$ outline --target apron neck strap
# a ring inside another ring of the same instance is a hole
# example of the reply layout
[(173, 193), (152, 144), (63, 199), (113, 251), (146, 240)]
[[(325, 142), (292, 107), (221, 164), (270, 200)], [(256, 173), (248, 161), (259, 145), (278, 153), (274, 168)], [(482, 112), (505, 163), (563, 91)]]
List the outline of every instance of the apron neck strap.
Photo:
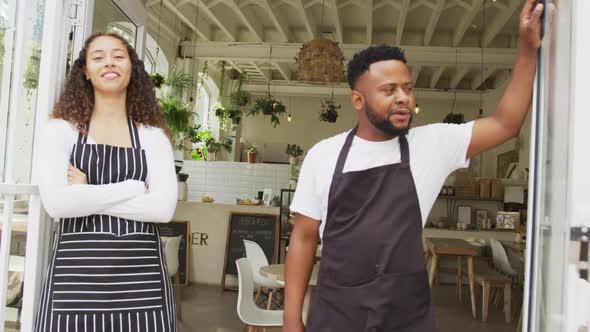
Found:
[(140, 141), (139, 138), (139, 134), (137, 126), (136, 126), (134, 121), (129, 117), (128, 118), (128, 125), (132, 144), (133, 148), (140, 149), (141, 147)]
[(337, 174), (342, 174), (343, 169), (353, 140), (358, 128), (358, 125), (351, 130), (347, 136), (343, 147), (340, 152), (337, 162), (335, 172)]
[[(347, 136), (343, 147), (340, 152), (337, 162), (335, 172), (337, 174), (342, 174), (344, 166), (354, 138), (358, 129), (358, 125), (351, 130)], [(401, 156), (401, 168), (409, 168), (409, 150), (408, 143), (407, 139), (405, 135), (399, 135), (399, 140)]]
[(401, 155), (401, 167), (404, 168), (409, 168), (409, 152), (408, 143), (407, 139), (405, 135), (400, 135), (399, 138), (400, 149)]
[(87, 143), (88, 129), (88, 124), (85, 124), (84, 127), (84, 131), (86, 132), (86, 136), (83, 132), (79, 132), (77, 144), (85, 144)]

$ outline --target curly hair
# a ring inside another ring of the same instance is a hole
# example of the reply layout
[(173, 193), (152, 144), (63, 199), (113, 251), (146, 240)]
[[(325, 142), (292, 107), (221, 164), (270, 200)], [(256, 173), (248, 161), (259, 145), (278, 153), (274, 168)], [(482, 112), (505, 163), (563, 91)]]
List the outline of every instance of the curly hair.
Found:
[(401, 61), (405, 64), (407, 61), (403, 50), (399, 47), (384, 45), (377, 46), (371, 46), (356, 53), (347, 65), (347, 81), (351, 89), (354, 89), (355, 85), (358, 80), (365, 72), (369, 70), (370, 65), (377, 62), (389, 60), (397, 60)]
[(85, 79), (85, 71), (87, 52), (90, 44), (98, 37), (107, 36), (120, 40), (126, 48), (129, 55), (132, 67), (130, 80), (127, 87), (126, 100), (126, 110), (128, 115), (134, 122), (149, 126), (162, 128), (170, 139), (170, 131), (167, 125), (164, 114), (160, 108), (156, 98), (154, 85), (137, 54), (128, 42), (118, 34), (98, 32), (90, 36), (86, 41), (78, 57), (74, 62), (65, 84), (64, 90), (55, 106), (51, 117), (65, 120), (75, 125), (80, 132), (87, 136), (87, 126), (90, 121), (94, 106), (94, 89), (90, 80)]

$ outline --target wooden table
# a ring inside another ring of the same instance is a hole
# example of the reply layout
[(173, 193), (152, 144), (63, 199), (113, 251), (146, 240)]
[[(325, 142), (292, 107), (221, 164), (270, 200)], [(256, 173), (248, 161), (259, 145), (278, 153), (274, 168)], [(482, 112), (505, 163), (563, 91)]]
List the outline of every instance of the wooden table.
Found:
[(433, 257), (430, 270), (429, 283), (432, 288), (437, 270), (440, 256), (456, 256), (458, 263), (457, 279), (459, 296), (460, 300), (462, 300), (462, 259), (464, 256), (467, 260), (468, 272), (473, 318), (477, 317), (476, 311), (475, 294), (475, 285), (473, 266), (473, 258), (478, 255), (480, 247), (472, 245), (466, 241), (459, 239), (437, 238), (425, 238), (424, 240), (428, 250), (428, 255)]
[[(303, 304), (302, 311), (302, 320), (306, 324), (309, 311), (311, 296), (312, 288), (317, 286), (318, 275), (319, 267), (319, 262), (313, 267), (309, 282), (309, 286), (306, 291)], [(285, 264), (273, 264), (261, 267), (259, 272), (263, 276), (284, 283), (285, 279)]]

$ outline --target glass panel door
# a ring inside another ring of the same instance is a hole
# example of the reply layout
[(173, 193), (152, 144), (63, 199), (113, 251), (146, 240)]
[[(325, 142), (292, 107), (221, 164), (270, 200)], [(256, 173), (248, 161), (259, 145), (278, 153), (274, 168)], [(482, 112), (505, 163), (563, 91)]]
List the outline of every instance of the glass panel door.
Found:
[(529, 207), (533, 210), (529, 214), (527, 236), (529, 240), (527, 256), (527, 286), (525, 290), (525, 306), (523, 331), (562, 331), (564, 326), (566, 269), (569, 225), (567, 211), (568, 173), (570, 156), (568, 147), (570, 142), (569, 127), (570, 123), (571, 39), (571, 1), (557, 0), (547, 0), (544, 27), (545, 33), (539, 59), (537, 83), (533, 108), (533, 123), (530, 167), (531, 171)]

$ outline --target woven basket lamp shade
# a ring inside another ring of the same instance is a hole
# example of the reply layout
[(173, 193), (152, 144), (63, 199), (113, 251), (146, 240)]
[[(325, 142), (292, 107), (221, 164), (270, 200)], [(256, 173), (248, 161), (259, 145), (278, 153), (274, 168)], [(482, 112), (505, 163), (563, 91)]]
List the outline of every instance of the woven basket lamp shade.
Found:
[(337, 43), (331, 40), (320, 37), (303, 44), (296, 58), (296, 62), (298, 67), (297, 78), (300, 81), (319, 83), (334, 83), (345, 82), (344, 65), (344, 57)]

